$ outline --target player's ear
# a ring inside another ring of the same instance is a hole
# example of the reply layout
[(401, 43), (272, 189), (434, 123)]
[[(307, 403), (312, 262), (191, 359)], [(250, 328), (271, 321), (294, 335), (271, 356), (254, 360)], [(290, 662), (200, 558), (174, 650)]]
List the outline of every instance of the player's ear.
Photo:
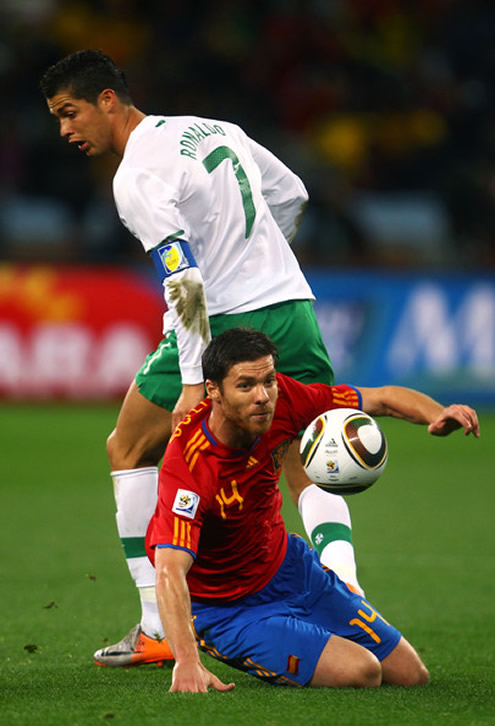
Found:
[(220, 395), (220, 391), (218, 385), (213, 381), (208, 379), (205, 381), (205, 385), (208, 396), (213, 400), (219, 400)]
[(99, 95), (97, 101), (98, 106), (102, 109), (107, 111), (111, 110), (114, 106), (117, 99), (116, 92), (112, 89), (104, 89)]

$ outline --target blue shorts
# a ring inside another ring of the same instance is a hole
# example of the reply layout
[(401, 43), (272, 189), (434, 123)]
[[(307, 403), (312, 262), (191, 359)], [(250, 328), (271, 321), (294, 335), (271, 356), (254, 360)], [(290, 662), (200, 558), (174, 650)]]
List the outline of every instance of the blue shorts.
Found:
[(287, 553), (279, 570), (269, 583), (259, 592), (231, 603), (214, 604), (193, 602), (192, 609), (199, 647), (210, 655), (252, 675), (279, 685), (305, 686), (310, 682), (323, 649), (332, 634), (352, 640), (374, 653), (382, 661), (398, 644), (401, 634), (382, 617), (366, 600), (352, 592), (333, 572), (323, 569), (316, 552), (310, 548), (304, 540), (296, 535), (289, 535)]

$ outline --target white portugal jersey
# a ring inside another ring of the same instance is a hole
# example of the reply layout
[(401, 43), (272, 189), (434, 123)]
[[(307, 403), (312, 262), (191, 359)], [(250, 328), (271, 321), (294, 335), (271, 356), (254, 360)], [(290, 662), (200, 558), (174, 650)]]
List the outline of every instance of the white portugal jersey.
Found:
[(280, 302), (297, 299), (313, 299), (312, 292), (289, 245), (295, 235), (308, 196), (302, 181), (269, 151), (249, 138), (239, 127), (231, 123), (189, 116), (172, 117), (146, 116), (131, 133), (113, 183), (115, 201), (121, 221), (141, 242), (147, 252), (161, 251), (166, 244), (167, 260), (175, 262), (164, 275), (165, 298), (170, 312), (165, 317), (164, 332), (173, 327), (177, 333), (183, 383), (196, 383), (202, 380), (200, 356), (209, 336), (209, 331), (189, 325), (178, 309), (177, 283), (181, 280), (189, 280), (188, 285), (204, 286), (207, 315), (247, 312)]

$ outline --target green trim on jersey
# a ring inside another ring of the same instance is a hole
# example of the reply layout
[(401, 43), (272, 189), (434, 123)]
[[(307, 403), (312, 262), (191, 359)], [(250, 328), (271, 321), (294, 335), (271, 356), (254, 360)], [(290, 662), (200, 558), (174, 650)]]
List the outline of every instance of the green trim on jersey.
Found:
[[(277, 304), (246, 313), (214, 315), (209, 318), (212, 337), (234, 327), (249, 327), (263, 331), (276, 343), (279, 353), (277, 370), (305, 383), (319, 382), (332, 385), (334, 381), (333, 370), (325, 347), (314, 311), (312, 300), (296, 300)], [(175, 332), (170, 332), (153, 353), (148, 355), (143, 366), (136, 375), (136, 383), (141, 394), (153, 403), (172, 411), (182, 389), (182, 385), (178, 359), (177, 342)]]

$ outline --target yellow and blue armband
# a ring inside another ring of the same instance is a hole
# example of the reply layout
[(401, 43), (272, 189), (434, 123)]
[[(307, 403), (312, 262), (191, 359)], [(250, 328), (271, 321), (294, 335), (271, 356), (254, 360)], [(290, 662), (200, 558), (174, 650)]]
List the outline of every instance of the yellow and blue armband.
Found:
[(189, 243), (183, 240), (175, 240), (170, 242), (164, 241), (151, 250), (150, 254), (161, 281), (163, 283), (166, 278), (185, 269), (198, 266), (190, 249)]

